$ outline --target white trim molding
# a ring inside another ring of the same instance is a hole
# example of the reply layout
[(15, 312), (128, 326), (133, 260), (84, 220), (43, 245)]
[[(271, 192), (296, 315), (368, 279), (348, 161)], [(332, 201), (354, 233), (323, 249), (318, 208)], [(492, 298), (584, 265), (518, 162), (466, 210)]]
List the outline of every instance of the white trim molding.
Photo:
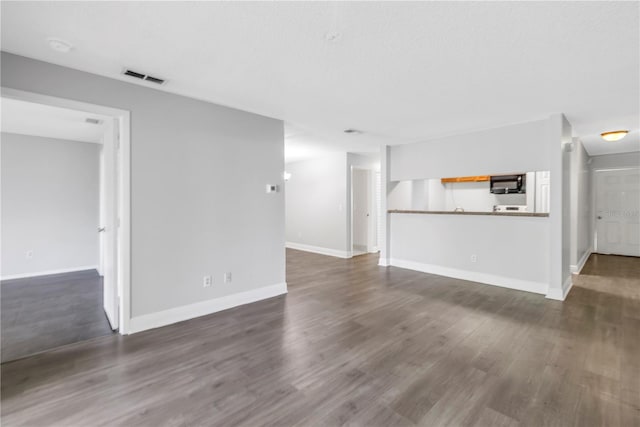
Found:
[(221, 311), (266, 299), (282, 295), (287, 293), (287, 284), (285, 282), (274, 285), (267, 286), (243, 292), (228, 295), (221, 297), (145, 315), (130, 318), (129, 327), (127, 334), (131, 334), (168, 325)]
[(315, 246), (303, 244), (292, 242), (286, 242), (286, 248), (304, 251), (324, 255), (336, 257), (341, 258), (351, 258), (353, 254), (349, 251), (345, 251), (334, 249)]
[[(391, 258), (389, 265), (402, 268), (448, 277), (476, 282), (496, 286), (512, 289), (540, 294), (545, 294), (548, 287), (548, 283), (543, 283), (512, 278), (490, 274), (470, 271), (411, 261)], [(378, 264), (382, 266), (382, 258)]]
[(571, 273), (576, 274), (580, 274), (581, 271), (589, 257), (592, 253), (592, 248), (589, 248), (584, 254), (578, 262), (577, 265), (571, 265), (570, 268)]
[(572, 278), (570, 274), (569, 276), (562, 285), (562, 289), (550, 288), (547, 293), (546, 298), (560, 301), (564, 301), (566, 297), (571, 289), (573, 285)]
[(43, 276), (60, 274), (91, 270), (97, 270), (98, 266), (96, 265), (89, 266), (84, 266), (68, 268), (51, 270), (41, 271), (37, 272), (25, 273), (10, 275), (0, 276), (0, 280), (4, 281), (6, 280), (10, 280), (28, 278)]

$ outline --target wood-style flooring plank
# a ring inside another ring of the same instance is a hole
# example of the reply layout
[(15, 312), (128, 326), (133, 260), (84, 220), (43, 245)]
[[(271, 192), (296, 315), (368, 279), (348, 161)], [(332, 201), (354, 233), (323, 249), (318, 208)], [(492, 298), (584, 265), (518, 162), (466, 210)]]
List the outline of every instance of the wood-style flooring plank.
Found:
[(112, 334), (110, 326), (104, 313), (102, 279), (94, 269), (76, 272), (2, 281), (0, 285), (1, 303), (1, 361), (6, 362), (73, 343)]
[[(287, 295), (126, 337), (110, 335), (2, 364), (1, 421), (3, 426), (37, 425), (94, 426), (222, 425), (227, 426), (569, 426), (634, 426), (640, 424), (640, 258), (592, 255), (565, 302), (547, 300), (543, 296), (390, 267), (378, 267), (376, 255), (365, 255), (347, 260), (287, 250)], [(2, 318), (12, 324), (17, 315), (15, 311)]]

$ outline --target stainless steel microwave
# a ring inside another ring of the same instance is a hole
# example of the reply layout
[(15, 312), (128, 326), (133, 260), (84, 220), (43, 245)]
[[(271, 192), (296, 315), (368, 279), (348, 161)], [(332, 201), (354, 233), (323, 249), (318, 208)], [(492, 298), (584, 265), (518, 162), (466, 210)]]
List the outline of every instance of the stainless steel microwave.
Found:
[(526, 193), (526, 174), (515, 174), (511, 175), (490, 176), (490, 192), (496, 194), (522, 194)]

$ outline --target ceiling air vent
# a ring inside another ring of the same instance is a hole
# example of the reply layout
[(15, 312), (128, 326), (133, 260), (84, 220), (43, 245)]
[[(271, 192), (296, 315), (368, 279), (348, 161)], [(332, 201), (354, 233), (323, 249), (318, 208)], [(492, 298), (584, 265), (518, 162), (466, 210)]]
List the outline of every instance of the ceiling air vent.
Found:
[(126, 69), (123, 74), (133, 77), (141, 79), (144, 79), (145, 75), (128, 69)]
[(357, 135), (362, 134), (362, 131), (356, 129), (350, 128), (343, 130), (344, 133)]
[(166, 80), (147, 75), (145, 78), (145, 80), (151, 82), (159, 84), (163, 84), (165, 81)]
[(123, 74), (129, 76), (157, 84), (161, 85), (165, 83), (165, 80), (157, 77), (155, 77), (134, 71), (129, 69), (125, 69), (124, 71), (123, 69)]

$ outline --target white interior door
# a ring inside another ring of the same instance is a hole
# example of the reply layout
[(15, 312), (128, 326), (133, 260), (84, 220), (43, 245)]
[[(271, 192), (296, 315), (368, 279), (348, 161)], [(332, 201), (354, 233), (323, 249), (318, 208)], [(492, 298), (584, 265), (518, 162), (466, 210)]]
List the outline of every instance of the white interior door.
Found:
[(380, 250), (382, 243), (382, 238), (384, 231), (384, 224), (382, 220), (384, 214), (382, 210), (382, 187), (381, 172), (377, 171), (375, 174), (375, 183), (376, 221), (375, 244), (375, 250), (378, 251)]
[(106, 220), (106, 212), (105, 169), (105, 161), (104, 156), (105, 154), (104, 145), (100, 147), (99, 162), (99, 216), (98, 229), (99, 233), (98, 256), (98, 267), (97, 269), (100, 276), (104, 276), (104, 257), (105, 253), (104, 249), (105, 239), (104, 233), (100, 232), (101, 229)]
[(369, 240), (370, 200), (370, 184), (369, 173), (367, 170), (353, 169), (352, 178), (352, 211), (353, 219), (352, 223), (353, 231), (353, 250), (361, 252), (369, 252)]
[(596, 247), (598, 253), (634, 256), (640, 256), (640, 169), (623, 169), (619, 170), (610, 170), (596, 171)]
[(97, 231), (101, 234), (100, 241), (101, 245), (100, 264), (103, 281), (103, 302), (104, 310), (113, 330), (117, 330), (119, 321), (118, 304), (119, 300), (117, 284), (117, 205), (117, 190), (118, 186), (117, 177), (117, 140), (118, 136), (117, 127), (118, 122), (114, 119), (109, 119), (106, 127), (103, 144), (101, 158), (100, 213), (100, 225)]

